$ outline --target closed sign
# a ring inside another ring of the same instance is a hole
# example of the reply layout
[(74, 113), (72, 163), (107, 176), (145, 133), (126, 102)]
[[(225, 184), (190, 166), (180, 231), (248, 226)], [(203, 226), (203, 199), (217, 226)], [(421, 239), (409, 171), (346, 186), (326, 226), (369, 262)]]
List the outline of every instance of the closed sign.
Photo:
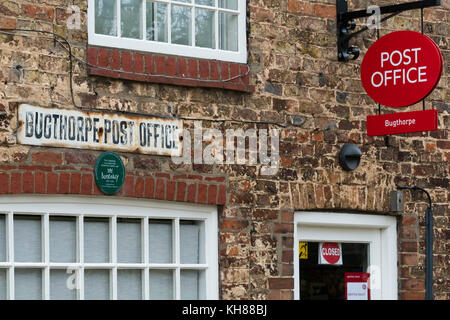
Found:
[(432, 39), (420, 33), (411, 31), (396, 31), (388, 34), (382, 37), (370, 47), (365, 55), (361, 65), (361, 80), (364, 88), (367, 93), (373, 100), (382, 105), (392, 107), (405, 107), (416, 103), (420, 101), (430, 94), (439, 81), (442, 71), (443, 65), (443, 61), (441, 53), (439, 49)]
[(318, 264), (323, 264), (342, 265), (343, 261), (342, 260), (342, 252), (341, 243), (325, 242), (323, 243), (319, 243), (319, 259)]

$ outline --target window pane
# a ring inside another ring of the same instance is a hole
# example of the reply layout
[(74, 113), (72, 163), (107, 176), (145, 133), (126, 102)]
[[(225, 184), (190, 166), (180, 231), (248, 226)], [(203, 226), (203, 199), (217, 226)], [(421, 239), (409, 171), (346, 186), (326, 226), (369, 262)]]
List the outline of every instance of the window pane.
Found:
[(238, 10), (238, 0), (219, 0), (219, 7), (222, 8), (230, 9), (234, 10)]
[(0, 262), (4, 262), (7, 260), (6, 253), (6, 216), (4, 215), (0, 215)]
[(118, 262), (127, 263), (141, 263), (141, 219), (123, 219), (119, 218), (117, 221), (117, 250)]
[(148, 2), (146, 9), (147, 10), (146, 15), (147, 22), (146, 23), (146, 36), (148, 40), (163, 42), (168, 42), (168, 35), (167, 12), (167, 5), (162, 3), (158, 3)]
[(184, 6), (179, 6), (173, 5), (171, 13), (171, 31), (172, 43), (177, 44), (187, 45), (191, 45), (191, 8)]
[(7, 285), (7, 270), (5, 269), (0, 269), (0, 300), (6, 300), (7, 294), (6, 295)]
[(14, 216), (14, 253), (15, 261), (22, 262), (41, 262), (41, 216), (29, 216)]
[(155, 300), (173, 300), (173, 270), (150, 270), (149, 277), (150, 299)]
[(121, 36), (124, 37), (137, 39), (141, 39), (141, 29), (142, 31), (141, 22), (142, 18), (141, 17), (141, 0), (121, 0)]
[(95, 33), (100, 34), (113, 36), (117, 36), (117, 27), (116, 0), (95, 0)]
[(117, 270), (117, 276), (118, 300), (138, 300), (142, 299), (142, 280), (141, 276), (142, 272), (141, 270)]
[(84, 271), (85, 300), (106, 300), (110, 299), (110, 274), (109, 270), (88, 270), (90, 269)]
[(76, 279), (76, 274), (74, 270), (72, 273), (67, 273), (65, 269), (56, 269), (50, 271), (50, 300), (77, 300)]
[(89, 263), (98, 262), (109, 262), (109, 218), (85, 218), (84, 225), (84, 261)]
[(15, 286), (15, 299), (20, 300), (38, 300), (42, 299), (42, 269), (17, 269), (16, 267), (14, 276)]
[(195, 0), (195, 3), (200, 5), (215, 6), (215, 0)]
[(185, 221), (180, 221), (180, 245), (181, 263), (186, 264), (196, 264), (204, 262), (203, 246), (204, 246), (201, 235), (203, 232), (203, 222)]
[(50, 217), (49, 228), (50, 226), (50, 262), (76, 262), (76, 217)]
[(226, 13), (219, 13), (219, 26), (220, 38), (219, 36), (220, 49), (224, 50), (233, 51), (238, 51), (238, 16)]
[(149, 251), (150, 263), (170, 263), (173, 261), (172, 248), (172, 221), (164, 221), (150, 220), (149, 225)]
[(206, 287), (205, 278), (205, 274), (203, 271), (191, 270), (181, 270), (181, 289), (180, 287), (181, 295), (181, 299), (186, 300), (190, 300), (205, 299), (205, 285)]
[(215, 27), (214, 19), (215, 15), (213, 10), (208, 10), (196, 9), (196, 19), (195, 23), (196, 33), (196, 46), (201, 47), (211, 48), (215, 48), (215, 31), (214, 33)]

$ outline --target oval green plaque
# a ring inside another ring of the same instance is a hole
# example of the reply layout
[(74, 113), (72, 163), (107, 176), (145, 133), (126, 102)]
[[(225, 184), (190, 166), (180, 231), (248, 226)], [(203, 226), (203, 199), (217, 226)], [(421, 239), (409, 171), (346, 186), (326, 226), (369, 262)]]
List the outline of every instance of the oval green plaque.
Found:
[(120, 157), (116, 153), (107, 151), (101, 154), (97, 160), (95, 165), (94, 172), (96, 183), (99, 188), (103, 193), (112, 195), (116, 193), (120, 190), (124, 183), (125, 175), (125, 168), (123, 163)]

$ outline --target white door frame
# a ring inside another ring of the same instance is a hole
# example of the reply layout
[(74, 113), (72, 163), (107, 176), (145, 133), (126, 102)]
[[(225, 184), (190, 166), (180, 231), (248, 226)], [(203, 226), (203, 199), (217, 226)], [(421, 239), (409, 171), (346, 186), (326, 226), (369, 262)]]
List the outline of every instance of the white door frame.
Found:
[(294, 216), (294, 298), (300, 300), (300, 275), (298, 254), (299, 250), (298, 245), (299, 241), (326, 241), (367, 243), (370, 245), (369, 268), (368, 272), (371, 272), (371, 299), (394, 300), (398, 299), (397, 276), (397, 241), (396, 218), (391, 216), (383, 216), (371, 214), (352, 214), (321, 212), (296, 212)]

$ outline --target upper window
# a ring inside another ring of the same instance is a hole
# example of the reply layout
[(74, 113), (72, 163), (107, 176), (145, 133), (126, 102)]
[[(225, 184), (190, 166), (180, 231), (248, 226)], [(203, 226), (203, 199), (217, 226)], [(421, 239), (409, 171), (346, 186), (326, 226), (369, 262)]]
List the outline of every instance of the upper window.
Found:
[(166, 54), (207, 59), (212, 59), (242, 63), (246, 63), (247, 58), (246, 41), (246, 1), (242, 0), (99, 0), (89, 0), (88, 18), (89, 22), (89, 44)]

